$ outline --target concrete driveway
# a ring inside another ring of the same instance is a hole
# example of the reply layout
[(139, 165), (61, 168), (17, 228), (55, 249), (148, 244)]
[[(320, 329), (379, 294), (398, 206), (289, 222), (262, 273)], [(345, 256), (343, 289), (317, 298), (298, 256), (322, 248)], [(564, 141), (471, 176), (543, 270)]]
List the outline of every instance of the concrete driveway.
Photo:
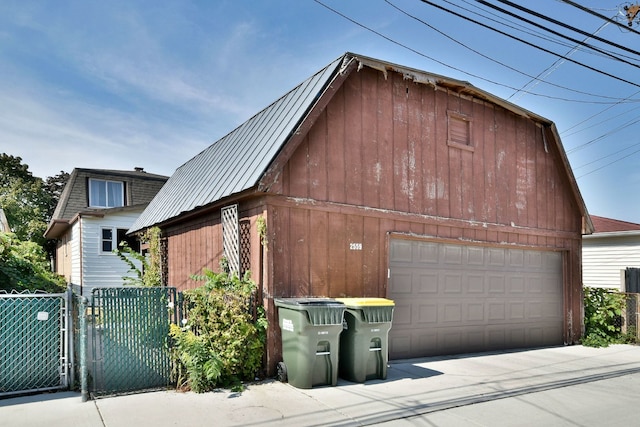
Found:
[(360, 384), (339, 380), (337, 387), (322, 387), (303, 390), (273, 380), (251, 385), (242, 393), (222, 392), (201, 394), (164, 391), (106, 398), (82, 403), (78, 394), (66, 392), (0, 400), (0, 425), (65, 427), (78, 426), (264, 426), (357, 426), (361, 425), (476, 426), (598, 426), (637, 425), (640, 415), (640, 346), (617, 345), (598, 349), (579, 346), (558, 347), (509, 352), (407, 360), (390, 363), (387, 380), (375, 380)]

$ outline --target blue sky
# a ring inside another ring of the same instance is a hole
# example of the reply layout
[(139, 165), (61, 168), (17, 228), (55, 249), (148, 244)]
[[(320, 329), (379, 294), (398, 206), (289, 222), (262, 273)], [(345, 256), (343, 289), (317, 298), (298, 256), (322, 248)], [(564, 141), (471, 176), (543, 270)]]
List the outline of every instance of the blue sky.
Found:
[[(579, 1), (583, 6), (624, 25), (618, 26), (559, 0), (515, 1), (545, 16), (606, 40), (596, 40), (495, 0), (485, 1), (539, 24), (530, 24), (473, 0), (398, 0), (144, 1), (4, 1), (0, 3), (0, 151), (22, 158), (35, 176), (46, 177), (78, 167), (120, 169), (145, 168), (148, 172), (171, 175), (175, 169), (335, 58), (348, 51), (463, 80), (555, 122), (590, 213), (640, 223), (640, 55), (640, 24), (628, 29), (619, 2), (604, 0)], [(598, 50), (585, 48), (544, 28), (589, 44)]]

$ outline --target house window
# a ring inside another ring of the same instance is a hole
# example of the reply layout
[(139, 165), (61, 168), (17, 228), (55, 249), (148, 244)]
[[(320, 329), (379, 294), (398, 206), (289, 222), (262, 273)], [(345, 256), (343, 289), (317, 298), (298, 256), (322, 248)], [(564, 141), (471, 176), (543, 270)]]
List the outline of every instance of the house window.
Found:
[(111, 252), (113, 249), (113, 232), (111, 228), (104, 228), (102, 229), (102, 233), (101, 244), (102, 252)]
[(470, 117), (459, 113), (448, 111), (447, 115), (448, 117), (448, 140), (447, 142), (449, 146), (472, 151), (474, 150), (472, 143), (472, 122)]
[(117, 236), (118, 248), (122, 242), (126, 242), (129, 248), (131, 248), (135, 252), (140, 253), (141, 249), (139, 240), (133, 236), (126, 236), (127, 229), (117, 229)]
[(94, 179), (89, 179), (89, 207), (98, 207), (105, 208), (120, 207), (124, 206), (124, 183), (120, 181), (113, 181)]
[(102, 252), (112, 252), (114, 249), (119, 248), (120, 243), (124, 241), (134, 251), (140, 253), (140, 242), (134, 237), (130, 237), (126, 235), (127, 229), (116, 229), (115, 240), (114, 239), (114, 234), (112, 228), (102, 228), (101, 244)]

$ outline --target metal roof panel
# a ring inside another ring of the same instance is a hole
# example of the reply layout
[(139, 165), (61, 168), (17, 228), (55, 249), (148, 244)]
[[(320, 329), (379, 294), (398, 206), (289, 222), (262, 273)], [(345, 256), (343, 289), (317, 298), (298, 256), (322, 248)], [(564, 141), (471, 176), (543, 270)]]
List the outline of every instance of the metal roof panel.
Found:
[(322, 92), (335, 75), (342, 60), (341, 56), (231, 132), (179, 167), (133, 225), (129, 231), (134, 232), (163, 222), (236, 193), (246, 190), (256, 185), (263, 173), (314, 104)]

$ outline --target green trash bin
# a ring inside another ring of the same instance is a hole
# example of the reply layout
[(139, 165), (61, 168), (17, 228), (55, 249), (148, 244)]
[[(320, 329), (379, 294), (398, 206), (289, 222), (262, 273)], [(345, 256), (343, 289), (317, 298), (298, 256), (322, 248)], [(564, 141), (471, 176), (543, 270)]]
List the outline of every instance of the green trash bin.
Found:
[(282, 350), (283, 362), (278, 363), (278, 376), (281, 381), (287, 381), (292, 385), (298, 388), (307, 389), (320, 385), (336, 386), (338, 373), (339, 337), (343, 329), (344, 304), (335, 300), (326, 298), (284, 298), (273, 300), (278, 308), (279, 324), (282, 335)]
[(344, 328), (340, 337), (339, 376), (344, 379), (355, 382), (364, 382), (371, 379), (386, 379), (387, 373), (388, 351), (388, 333), (391, 327), (393, 312), (395, 304), (392, 300), (381, 298), (338, 298), (337, 301), (343, 302), (346, 306)]

